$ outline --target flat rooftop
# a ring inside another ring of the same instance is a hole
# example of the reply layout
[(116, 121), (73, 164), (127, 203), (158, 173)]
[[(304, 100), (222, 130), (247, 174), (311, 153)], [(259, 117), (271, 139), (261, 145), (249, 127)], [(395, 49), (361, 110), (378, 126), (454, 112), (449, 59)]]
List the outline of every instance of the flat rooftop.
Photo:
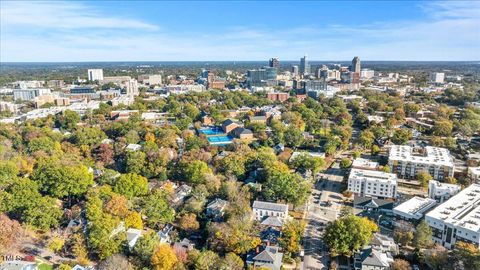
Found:
[(352, 166), (354, 168), (363, 168), (376, 169), (379, 167), (379, 163), (366, 159), (362, 158), (358, 158), (353, 161)]
[(392, 145), (389, 154), (389, 160), (394, 160), (434, 165), (440, 165), (453, 167), (454, 165), (453, 157), (450, 154), (449, 150), (444, 148), (435, 147), (427, 146), (422, 150), (424, 150), (422, 154), (418, 153), (414, 153), (414, 148), (410, 146), (404, 145)]
[(412, 198), (399, 205), (393, 209), (394, 213), (398, 213), (405, 214), (413, 216), (417, 219), (418, 219), (422, 218), (425, 213), (426, 212), (436, 205), (436, 201), (434, 199), (415, 196), (415, 197)]
[(358, 169), (351, 169), (350, 176), (349, 174), (349, 179), (375, 181), (384, 182), (388, 182), (393, 183), (397, 181), (397, 177), (396, 174), (383, 172), (381, 171), (377, 171)]
[(427, 216), (435, 219), (442, 220), (444, 222), (476, 232), (480, 232), (480, 184), (475, 183), (466, 188), (445, 202), (443, 203), (427, 214)]

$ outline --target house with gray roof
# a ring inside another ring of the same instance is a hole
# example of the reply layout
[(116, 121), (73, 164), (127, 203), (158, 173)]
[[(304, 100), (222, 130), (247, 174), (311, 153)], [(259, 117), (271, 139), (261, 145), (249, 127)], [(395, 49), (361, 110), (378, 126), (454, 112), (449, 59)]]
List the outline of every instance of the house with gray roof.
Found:
[(269, 202), (259, 201), (254, 201), (252, 207), (254, 218), (255, 220), (260, 221), (260, 222), (264, 220), (268, 217), (276, 217), (283, 221), (284, 220), (289, 217), (288, 216), (288, 205), (286, 204), (282, 204)]
[(257, 247), (256, 251), (247, 255), (246, 263), (255, 267), (262, 267), (267, 268), (273, 270), (280, 270), (282, 266), (283, 254), (280, 250), (280, 248), (276, 246), (263, 246), (261, 247)]
[(228, 202), (222, 199), (218, 198), (215, 199), (206, 206), (206, 214), (208, 217), (212, 217), (214, 220), (218, 220), (222, 218), (224, 213), (224, 211), (228, 203)]

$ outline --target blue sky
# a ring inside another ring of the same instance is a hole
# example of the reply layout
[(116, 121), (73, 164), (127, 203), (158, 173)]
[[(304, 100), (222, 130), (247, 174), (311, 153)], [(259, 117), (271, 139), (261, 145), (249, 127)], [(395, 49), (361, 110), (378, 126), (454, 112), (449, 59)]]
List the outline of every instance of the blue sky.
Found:
[(480, 60), (480, 1), (461, 2), (457, 1), (438, 2), (434, 1), (264, 1), (181, 1), (177, 2), (143, 1), (69, 1), (40, 2), (36, 1), (0, 1), (0, 62), (21, 61), (151, 61), (210, 60), (264, 60), (274, 56), (283, 60), (296, 60), (306, 53), (313, 60), (348, 60), (357, 54), (363, 60)]

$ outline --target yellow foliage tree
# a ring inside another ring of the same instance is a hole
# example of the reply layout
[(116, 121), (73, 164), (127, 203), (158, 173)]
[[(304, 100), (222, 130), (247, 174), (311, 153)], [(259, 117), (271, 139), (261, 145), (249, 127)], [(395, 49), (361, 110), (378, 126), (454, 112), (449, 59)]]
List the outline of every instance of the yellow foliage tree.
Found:
[(141, 216), (138, 212), (132, 211), (126, 216), (125, 220), (125, 224), (126, 228), (130, 228), (143, 229), (143, 224)]
[(169, 245), (165, 244), (161, 244), (156, 250), (152, 256), (151, 262), (154, 270), (168, 270), (173, 269), (173, 267), (177, 262), (178, 260), (176, 256), (175, 252)]

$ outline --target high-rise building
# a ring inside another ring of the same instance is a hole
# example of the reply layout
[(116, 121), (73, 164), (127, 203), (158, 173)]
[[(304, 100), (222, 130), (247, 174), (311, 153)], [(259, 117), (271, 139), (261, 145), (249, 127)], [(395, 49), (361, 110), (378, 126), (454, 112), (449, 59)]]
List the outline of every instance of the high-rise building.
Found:
[(445, 75), (445, 73), (441, 73), (435, 72), (430, 74), (430, 82), (433, 83), (444, 83)]
[(91, 81), (103, 81), (103, 69), (88, 69), (88, 80)]
[(280, 66), (280, 62), (278, 58), (271, 58), (269, 61), (269, 67), (277, 68), (277, 70)]
[(270, 86), (274, 86), (276, 83), (277, 72), (276, 68), (270, 67), (265, 67), (255, 70), (248, 70), (247, 73), (247, 83), (248, 87), (256, 86), (259, 87)]
[(358, 58), (357, 56), (353, 58), (351, 67), (351, 71), (353, 72), (360, 73), (361, 71), (361, 63), (359, 57)]
[(308, 62), (307, 55), (304, 56), (304, 57), (300, 59), (300, 70), (299, 70), (301, 75), (306, 75), (310, 74), (310, 66)]
[(293, 65), (295, 66), (292, 66), (291, 71), (293, 75), (294, 76), (298, 76), (299, 74), (299, 67), (297, 65)]
[(131, 80), (125, 82), (126, 89), (126, 93), (127, 95), (138, 96), (139, 94), (139, 90), (137, 80), (133, 79), (129, 79)]

